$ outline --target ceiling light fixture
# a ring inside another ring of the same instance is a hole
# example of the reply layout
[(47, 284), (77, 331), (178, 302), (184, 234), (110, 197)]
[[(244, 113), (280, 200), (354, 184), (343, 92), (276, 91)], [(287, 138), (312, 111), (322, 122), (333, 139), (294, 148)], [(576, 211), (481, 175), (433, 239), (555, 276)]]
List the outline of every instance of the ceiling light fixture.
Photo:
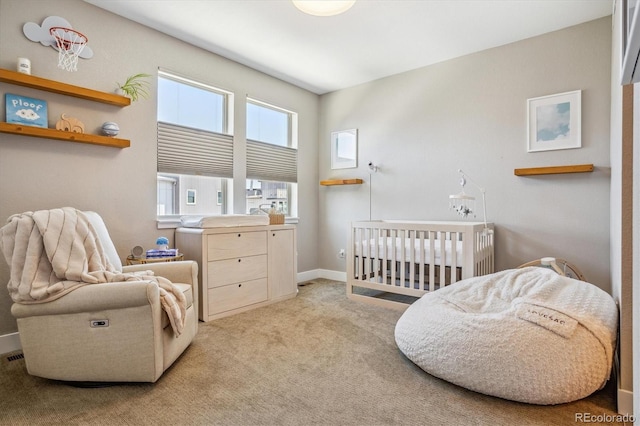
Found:
[(293, 4), (300, 10), (305, 13), (316, 16), (334, 16), (343, 13), (352, 7), (356, 0), (292, 0)]

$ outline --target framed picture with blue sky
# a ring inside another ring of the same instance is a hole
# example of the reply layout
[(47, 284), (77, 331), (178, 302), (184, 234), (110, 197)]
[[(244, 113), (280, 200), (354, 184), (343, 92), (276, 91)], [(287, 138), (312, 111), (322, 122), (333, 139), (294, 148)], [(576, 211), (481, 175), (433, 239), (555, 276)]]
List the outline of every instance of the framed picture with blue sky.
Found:
[(581, 148), (581, 90), (527, 99), (528, 129), (527, 151), (532, 152), (567, 149)]

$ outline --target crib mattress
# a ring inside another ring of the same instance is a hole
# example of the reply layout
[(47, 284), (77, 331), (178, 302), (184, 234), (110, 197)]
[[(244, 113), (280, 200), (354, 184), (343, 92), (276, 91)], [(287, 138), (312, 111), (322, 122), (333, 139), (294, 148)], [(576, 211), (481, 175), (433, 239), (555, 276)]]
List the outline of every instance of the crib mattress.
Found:
[[(431, 257), (431, 241), (424, 238), (422, 246), (419, 238), (414, 240), (414, 255), (412, 259), (411, 254), (411, 239), (395, 237), (395, 257), (393, 257), (394, 251), (394, 237), (379, 237), (377, 246), (375, 239), (364, 240), (354, 244), (354, 248), (356, 256), (360, 256), (363, 252), (365, 257), (372, 258), (383, 259), (383, 255), (388, 260), (392, 260), (409, 262), (429, 264)], [(461, 267), (464, 263), (463, 245), (462, 241), (458, 241), (444, 240), (444, 262), (445, 266), (452, 266), (452, 246), (455, 246), (457, 267)], [(433, 240), (434, 250), (434, 265), (441, 265), (442, 259), (442, 241), (438, 239)], [(402, 240), (404, 240), (404, 257), (402, 253), (403, 244)]]

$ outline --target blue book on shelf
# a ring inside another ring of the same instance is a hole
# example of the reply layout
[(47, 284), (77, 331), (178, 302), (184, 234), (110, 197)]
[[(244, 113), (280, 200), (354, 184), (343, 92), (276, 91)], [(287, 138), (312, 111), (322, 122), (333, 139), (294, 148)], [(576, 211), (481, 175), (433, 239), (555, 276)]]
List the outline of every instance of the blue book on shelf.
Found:
[(48, 128), (47, 102), (42, 100), (8, 93), (5, 95), (6, 115), (6, 122), (44, 128)]

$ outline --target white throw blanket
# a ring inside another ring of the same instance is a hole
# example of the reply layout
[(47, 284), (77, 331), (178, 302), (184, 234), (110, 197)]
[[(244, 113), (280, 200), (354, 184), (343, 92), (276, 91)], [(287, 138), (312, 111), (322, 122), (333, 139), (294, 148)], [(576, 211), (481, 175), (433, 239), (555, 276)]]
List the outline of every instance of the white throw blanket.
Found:
[(10, 267), (9, 293), (14, 302), (23, 304), (46, 303), (59, 298), (82, 285), (131, 281), (144, 281), (157, 283), (160, 291), (161, 304), (169, 319), (176, 336), (181, 334), (185, 322), (186, 299), (183, 293), (167, 279), (155, 276), (151, 270), (137, 273), (121, 273), (109, 261), (93, 227), (84, 213), (75, 209), (66, 208), (28, 212), (11, 216), (0, 230), (0, 249)]

